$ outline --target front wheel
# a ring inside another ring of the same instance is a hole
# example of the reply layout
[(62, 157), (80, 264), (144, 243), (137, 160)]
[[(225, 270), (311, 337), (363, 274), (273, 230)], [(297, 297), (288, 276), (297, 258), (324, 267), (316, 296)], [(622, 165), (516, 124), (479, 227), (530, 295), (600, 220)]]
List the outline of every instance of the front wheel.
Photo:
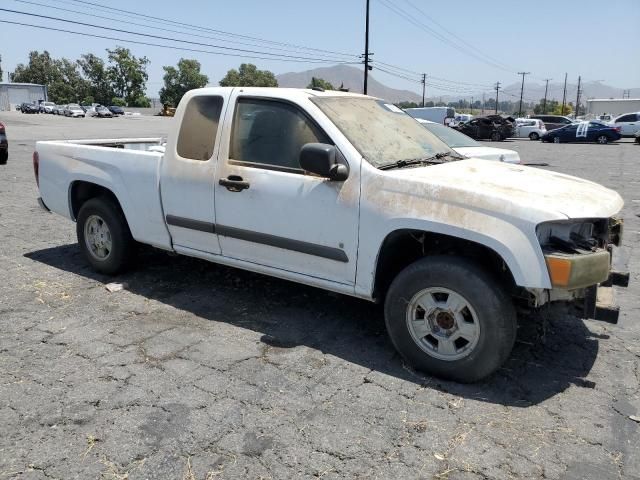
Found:
[(600, 144), (607, 144), (609, 139), (608, 138), (606, 135), (601, 135), (597, 137), (596, 141)]
[(78, 214), (77, 223), (77, 236), (80, 247), (89, 263), (98, 272), (111, 275), (124, 271), (128, 267), (134, 248), (135, 242), (131, 235), (126, 219), (120, 208), (111, 199), (104, 197), (90, 199), (83, 204)]
[(491, 135), (491, 140), (494, 141), (501, 141), (502, 139), (502, 135), (498, 132), (493, 132)]
[(535, 141), (539, 140), (540, 137), (538, 133), (534, 132), (531, 132), (529, 136), (530, 140)]
[(515, 309), (503, 286), (485, 271), (467, 259), (450, 256), (434, 256), (421, 259), (403, 270), (394, 280), (386, 296), (385, 319), (389, 335), (396, 349), (411, 366), (439, 377), (466, 383), (479, 380), (489, 375), (501, 366), (508, 357), (515, 341), (517, 325)]
[(554, 136), (556, 137), (553, 137), (553, 142), (557, 144), (561, 143), (560, 142), (560, 138), (558, 136)]

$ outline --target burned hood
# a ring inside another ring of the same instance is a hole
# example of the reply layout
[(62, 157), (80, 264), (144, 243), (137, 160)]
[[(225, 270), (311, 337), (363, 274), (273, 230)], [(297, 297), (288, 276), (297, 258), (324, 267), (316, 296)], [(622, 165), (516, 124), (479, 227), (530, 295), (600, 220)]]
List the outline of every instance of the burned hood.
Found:
[(470, 159), (426, 167), (401, 169), (384, 172), (395, 178), (414, 184), (407, 187), (412, 189), (414, 195), (419, 192), (426, 197), (443, 203), (464, 206), (470, 209), (490, 211), (531, 221), (542, 221), (558, 218), (606, 218), (617, 214), (623, 206), (623, 201), (618, 193), (594, 182), (563, 174), (529, 167), (475, 159)]

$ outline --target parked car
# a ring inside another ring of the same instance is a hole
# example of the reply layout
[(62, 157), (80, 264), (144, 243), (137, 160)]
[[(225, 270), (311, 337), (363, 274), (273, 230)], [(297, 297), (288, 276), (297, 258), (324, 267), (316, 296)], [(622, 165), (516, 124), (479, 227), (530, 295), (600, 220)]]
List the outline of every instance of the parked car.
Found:
[(640, 111), (635, 113), (628, 113), (620, 116), (615, 119), (611, 124), (616, 127), (620, 127), (620, 132), (623, 137), (633, 137), (636, 132), (640, 132)]
[(4, 124), (0, 121), (0, 165), (4, 165), (7, 164), (8, 158), (8, 140), (6, 134), (6, 128)]
[(23, 102), (20, 107), (20, 111), (24, 114), (34, 114), (39, 113), (39, 107), (32, 103)]
[(559, 115), (548, 115), (534, 115), (530, 116), (531, 119), (535, 119), (543, 121), (545, 125), (546, 130), (549, 131), (569, 125), (575, 122), (575, 121), (568, 117)]
[(84, 118), (85, 116), (85, 111), (81, 108), (79, 104), (70, 104), (66, 107), (65, 112), (65, 116), (70, 117), (80, 117)]
[(52, 102), (44, 101), (40, 103), (39, 107), (40, 113), (46, 113), (51, 114), (53, 109), (54, 106), (55, 108), (55, 104)]
[(519, 138), (527, 138), (527, 137), (531, 140), (535, 141), (539, 140), (541, 136), (547, 132), (545, 125), (543, 121), (536, 119), (524, 118), (516, 119), (515, 136)]
[(620, 241), (622, 199), (619, 194), (598, 184), (558, 173), (524, 166), (460, 158), (437, 137), (391, 103), (358, 94), (297, 89), (220, 87), (193, 90), (184, 95), (168, 133), (166, 153), (147, 151), (163, 142), (161, 138), (37, 142), (33, 158), (41, 206), (76, 222), (77, 243), (89, 265), (102, 274), (114, 274), (130, 267), (137, 243), (274, 276), (369, 300), (384, 302), (386, 328), (394, 345), (410, 366), (434, 375), (465, 382), (480, 380), (498, 369), (508, 359), (517, 335), (517, 304), (533, 309), (550, 302), (563, 308), (570, 302), (581, 304), (581, 316), (617, 322), (619, 311), (603, 300), (602, 282), (622, 286), (627, 275), (611, 275), (611, 255)]
[(513, 125), (510, 121), (499, 116), (495, 115), (496, 116), (478, 117), (473, 119), (468, 122), (457, 125), (455, 129), (474, 139), (490, 139), (493, 141), (501, 141), (513, 136)]
[(113, 115), (110, 110), (106, 107), (101, 105), (97, 105), (94, 109), (91, 116), (101, 118), (109, 118), (113, 117)]
[(640, 131), (638, 131), (635, 135), (635, 142), (639, 144), (640, 144)]
[(565, 143), (566, 142), (596, 142), (600, 144), (604, 144), (621, 139), (620, 127), (613, 127), (603, 122), (592, 120), (571, 124), (561, 128), (552, 130), (541, 137), (543, 142)]
[(82, 107), (85, 112), (86, 115), (92, 117), (90, 116), (94, 116), (95, 112), (95, 107), (92, 105), (83, 105)]
[(461, 155), (467, 158), (477, 158), (485, 160), (502, 161), (500, 162), (519, 164), (521, 161), (518, 152), (512, 150), (490, 147), (485, 146), (475, 140), (455, 129), (440, 124), (420, 119), (416, 120), (435, 135), (452, 149)]
[(415, 108), (409, 108), (405, 109), (406, 113), (415, 118), (420, 118), (424, 120), (432, 121), (440, 124), (447, 125), (453, 121), (456, 115), (454, 108), (448, 107), (419, 107)]
[(125, 110), (120, 106), (111, 105), (113, 106), (109, 106), (108, 108), (114, 116), (124, 115), (125, 114)]

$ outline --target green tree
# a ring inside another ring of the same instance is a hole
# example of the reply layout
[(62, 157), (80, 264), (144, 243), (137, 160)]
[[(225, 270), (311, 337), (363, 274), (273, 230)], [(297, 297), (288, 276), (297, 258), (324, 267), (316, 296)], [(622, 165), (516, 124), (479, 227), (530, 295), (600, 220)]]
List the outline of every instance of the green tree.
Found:
[(126, 105), (126, 101), (122, 98), (116, 97), (114, 97), (110, 100), (109, 105), (125, 107)]
[(104, 105), (108, 104), (115, 94), (110, 83), (104, 60), (90, 53), (82, 55), (78, 62), (84, 76), (89, 83), (89, 95), (93, 101), (86, 103), (89, 104), (96, 102)]
[(276, 78), (272, 72), (265, 70), (258, 70), (256, 66), (252, 64), (241, 64), (239, 70), (232, 69), (228, 71), (224, 78), (219, 82), (220, 86), (267, 87), (277, 87), (278, 85)]
[(181, 58), (178, 63), (177, 68), (170, 66), (163, 66), (165, 72), (164, 79), (164, 87), (160, 90), (159, 94), (161, 102), (170, 106), (176, 107), (186, 92), (190, 90), (205, 87), (209, 82), (209, 78), (200, 72), (201, 65), (196, 59), (187, 59)]
[(312, 88), (320, 88), (324, 90), (336, 90), (334, 86), (329, 82), (321, 78), (316, 77), (312, 77), (312, 79), (307, 88), (311, 89)]
[(48, 51), (41, 52), (31, 50), (28, 64), (18, 64), (12, 77), (13, 82), (33, 83), (47, 86), (50, 99), (57, 103), (79, 102), (88, 92), (89, 84), (82, 76), (77, 62), (63, 58), (58, 60), (51, 57)]
[(112, 50), (107, 49), (109, 65), (107, 69), (107, 73), (109, 81), (114, 93), (117, 97), (124, 98), (129, 106), (137, 106), (148, 101), (144, 93), (148, 75), (146, 70), (149, 60), (145, 57), (138, 58), (132, 54), (129, 49), (121, 47), (117, 47)]
[(420, 106), (416, 102), (408, 101), (398, 102), (397, 106), (402, 109), (411, 108), (416, 108)]

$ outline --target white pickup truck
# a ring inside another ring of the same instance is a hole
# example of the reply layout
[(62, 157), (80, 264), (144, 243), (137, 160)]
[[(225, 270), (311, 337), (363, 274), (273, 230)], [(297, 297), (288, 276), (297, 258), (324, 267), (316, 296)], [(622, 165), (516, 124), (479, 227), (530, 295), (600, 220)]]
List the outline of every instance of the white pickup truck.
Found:
[(550, 302), (581, 304), (581, 316), (617, 322), (618, 308), (597, 302), (598, 287), (625, 283), (629, 277), (610, 270), (612, 246), (620, 244), (621, 222), (614, 218), (624, 204), (618, 193), (586, 180), (521, 166), (460, 157), (406, 113), (383, 100), (355, 94), (309, 90), (254, 88), (210, 88), (191, 91), (180, 102), (164, 149), (162, 139), (113, 139), (89, 141), (40, 141), (34, 153), (34, 168), (43, 207), (76, 222), (79, 245), (89, 263), (98, 271), (112, 275), (129, 267), (136, 242), (174, 252), (274, 276), (373, 301), (384, 302), (386, 323), (392, 342), (409, 364), (428, 373), (464, 382), (479, 380), (496, 370), (509, 356), (517, 332), (516, 306), (535, 308)]

